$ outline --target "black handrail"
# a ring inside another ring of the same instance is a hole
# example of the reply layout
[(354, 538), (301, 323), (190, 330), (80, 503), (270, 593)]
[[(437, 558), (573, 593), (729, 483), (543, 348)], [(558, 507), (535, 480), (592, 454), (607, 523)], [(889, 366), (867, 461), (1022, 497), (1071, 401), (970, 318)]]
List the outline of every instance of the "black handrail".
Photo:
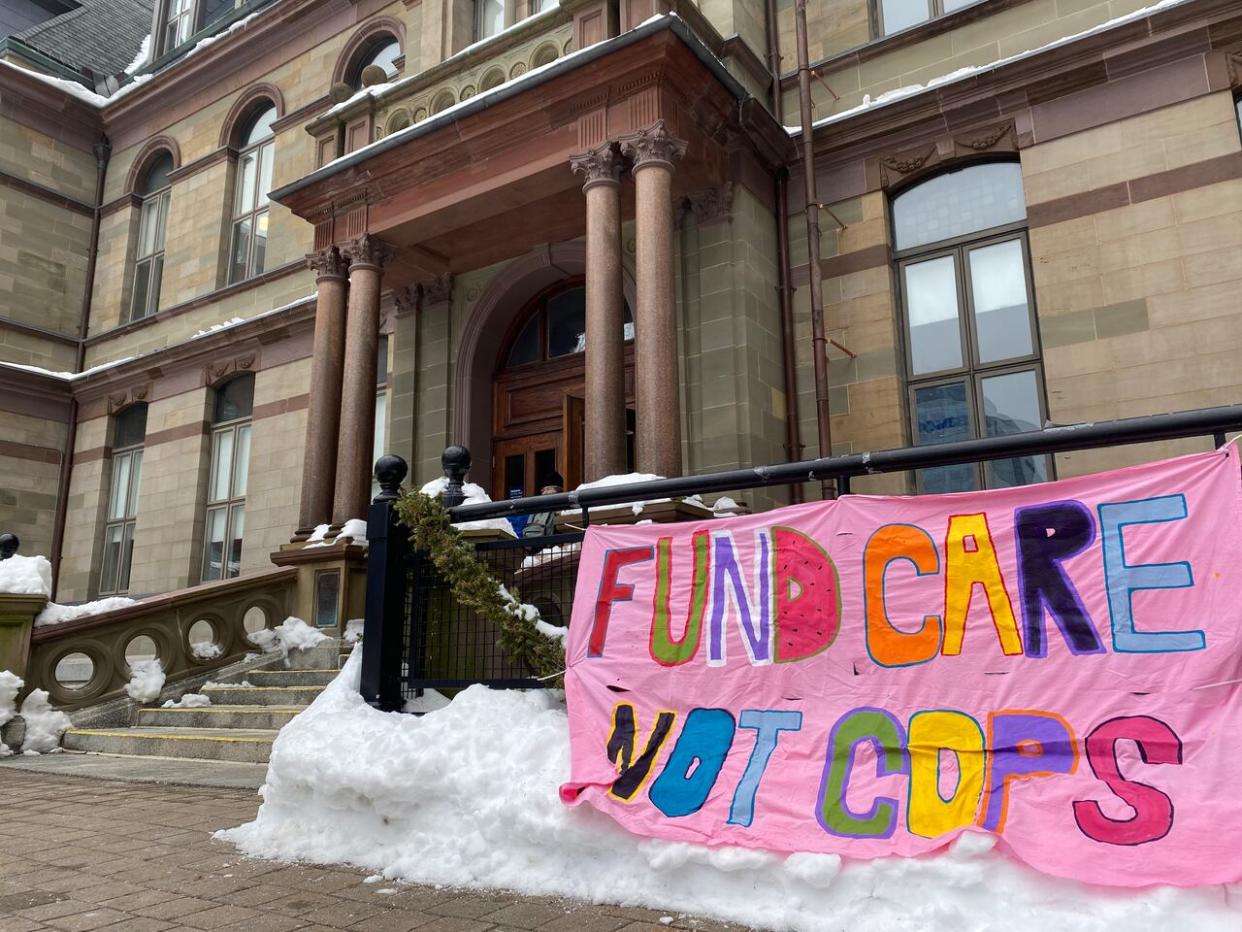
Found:
[(1101, 422), (1049, 427), (1042, 430), (981, 439), (892, 449), (636, 483), (454, 507), (450, 511), (454, 522), (566, 510), (692, 495), (893, 472), (1120, 445), (1212, 435), (1220, 446), (1227, 431), (1242, 430), (1242, 405), (1231, 405), (1158, 415), (1149, 415)]

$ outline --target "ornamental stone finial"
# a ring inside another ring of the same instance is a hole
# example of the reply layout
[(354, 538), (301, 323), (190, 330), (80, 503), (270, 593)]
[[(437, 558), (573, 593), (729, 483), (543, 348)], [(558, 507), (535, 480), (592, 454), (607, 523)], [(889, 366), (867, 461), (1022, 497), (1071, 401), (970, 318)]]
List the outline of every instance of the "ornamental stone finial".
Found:
[(659, 120), (647, 129), (624, 137), (620, 142), (621, 152), (631, 159), (635, 172), (645, 167), (658, 165), (671, 168), (676, 160), (680, 159), (686, 152), (687, 142), (672, 135), (663, 120)]
[(316, 272), (316, 280), (335, 278), (343, 279), (347, 275), (349, 263), (348, 259), (344, 257), (338, 247), (330, 246), (322, 250), (306, 255), (307, 267)]
[(353, 267), (369, 267), (379, 269), (393, 256), (394, 250), (390, 245), (369, 233), (364, 233), (349, 243), (342, 251)]
[(573, 172), (584, 176), (583, 190), (602, 184), (619, 185), (619, 180), (625, 161), (616, 142), (608, 142), (596, 148), (571, 157), (570, 166)]

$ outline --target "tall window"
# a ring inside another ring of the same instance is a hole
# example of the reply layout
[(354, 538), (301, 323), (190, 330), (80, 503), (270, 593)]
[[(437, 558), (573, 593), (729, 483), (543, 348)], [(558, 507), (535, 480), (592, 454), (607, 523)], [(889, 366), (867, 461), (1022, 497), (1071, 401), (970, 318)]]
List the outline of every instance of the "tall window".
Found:
[(235, 283), (259, 274), (264, 271), (269, 219), (268, 194), (271, 190), (274, 153), (274, 135), (272, 125), (276, 117), (276, 108), (270, 104), (251, 117), (241, 134), (235, 186), (230, 255), (229, 283)]
[(396, 38), (385, 33), (368, 46), (349, 71), (346, 80), (354, 89), (363, 88), (362, 73), (368, 66), (375, 65), (383, 70), (388, 80), (394, 79), (398, 73), (396, 61), (401, 55), (400, 44)]
[[(1041, 428), (1045, 418), (1042, 366), (1030, 282), (1025, 203), (1019, 164), (1001, 162), (978, 164), (932, 178), (898, 195), (892, 202), (894, 237), (901, 289), (909, 399), (916, 445), (1012, 434)], [(1049, 479), (1050, 464), (1046, 456), (1032, 456), (984, 464), (967, 464), (923, 470), (918, 477), (921, 492), (943, 492), (1020, 485)]]
[(170, 174), (173, 168), (172, 156), (167, 151), (156, 158), (143, 176), (138, 192), (141, 198), (138, 243), (136, 254), (130, 319), (135, 320), (149, 316), (158, 310), (164, 258), (166, 230), (171, 194)]
[(166, 51), (174, 48), (187, 40), (194, 33), (194, 0), (168, 0), (162, 48)]
[(504, 0), (476, 0), (475, 6), (476, 24), (476, 39), (483, 39), (500, 33), (505, 27), (505, 5)]
[(254, 377), (246, 374), (219, 386), (215, 393), (202, 577), (203, 582), (239, 576), (245, 517), (245, 502), (249, 463)]
[(918, 24), (927, 20), (972, 5), (980, 0), (879, 0), (877, 7), (880, 18), (880, 35), (886, 35), (894, 33)]
[(147, 405), (138, 403), (115, 417), (114, 427), (111, 481), (104, 534), (103, 557), (99, 588), (100, 595), (118, 594), (128, 592), (143, 455), (143, 448), (147, 418)]

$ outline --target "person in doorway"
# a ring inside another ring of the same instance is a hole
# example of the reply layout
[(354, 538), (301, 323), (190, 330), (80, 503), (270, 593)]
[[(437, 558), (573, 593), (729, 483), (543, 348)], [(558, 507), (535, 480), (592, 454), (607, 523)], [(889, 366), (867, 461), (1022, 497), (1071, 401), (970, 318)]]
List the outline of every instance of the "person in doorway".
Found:
[[(555, 533), (556, 511), (550, 511), (533, 514), (522, 530), (522, 538), (544, 537)], [(563, 492), (564, 479), (558, 472), (551, 472), (542, 481), (539, 495), (555, 494)]]

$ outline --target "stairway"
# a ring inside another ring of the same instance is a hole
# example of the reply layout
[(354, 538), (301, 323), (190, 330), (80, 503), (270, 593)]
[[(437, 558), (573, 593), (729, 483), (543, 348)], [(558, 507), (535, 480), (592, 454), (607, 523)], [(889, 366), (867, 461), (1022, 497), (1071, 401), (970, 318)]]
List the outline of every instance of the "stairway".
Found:
[(72, 728), (64, 733), (62, 745), (65, 750), (136, 758), (149, 757), (266, 765), (277, 732), (315, 699), (339, 672), (326, 664), (340, 661), (336, 644), (303, 652), (295, 666), (312, 665), (311, 669), (288, 669), (278, 656), (264, 667), (226, 677), (198, 691), (210, 699), (211, 706), (185, 708), (152, 706), (139, 709), (132, 727), (94, 728)]

